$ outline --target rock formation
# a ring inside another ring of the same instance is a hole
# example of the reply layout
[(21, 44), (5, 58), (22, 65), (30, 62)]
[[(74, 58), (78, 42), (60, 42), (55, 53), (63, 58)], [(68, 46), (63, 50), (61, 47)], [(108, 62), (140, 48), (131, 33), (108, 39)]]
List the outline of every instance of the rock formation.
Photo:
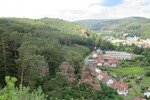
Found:
[(43, 63), (42, 68), (41, 66), (39, 73), (40, 71), (40, 76), (44, 76), (49, 73), (49, 68), (48, 63), (47, 63), (43, 61)]
[(82, 77), (80, 82), (86, 82), (92, 85), (95, 90), (101, 90), (101, 87), (98, 79), (97, 78), (96, 72), (95, 72), (94, 68), (89, 66), (90, 65), (85, 65), (87, 66), (83, 66), (82, 73)]
[(68, 75), (68, 82), (71, 87), (72, 82), (75, 80), (74, 75), (74, 71), (75, 71), (73, 67), (67, 62), (62, 62), (59, 68), (60, 70), (60, 72), (62, 72)]

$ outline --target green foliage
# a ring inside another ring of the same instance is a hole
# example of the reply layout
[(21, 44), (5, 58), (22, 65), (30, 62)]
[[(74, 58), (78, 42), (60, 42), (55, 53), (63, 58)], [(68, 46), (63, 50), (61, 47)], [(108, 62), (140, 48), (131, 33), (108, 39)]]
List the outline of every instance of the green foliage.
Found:
[(145, 74), (146, 76), (150, 77), (150, 71)]
[(50, 75), (54, 77), (58, 71), (59, 66), (62, 61), (66, 61), (70, 62), (73, 67), (74, 67), (76, 76), (80, 76), (81, 72), (81, 65), (82, 67), (84, 57), (90, 53), (91, 49), (93, 49), (95, 45), (98, 45), (101, 40), (101, 36), (90, 30), (77, 24), (58, 19), (52, 19), (46, 18), (35, 20), (19, 18), (0, 18), (0, 66), (4, 66), (0, 68), (0, 73), (1, 73), (0, 77), (1, 79), (0, 83), (4, 86), (5, 85), (4, 78), (6, 75), (10, 75), (15, 77), (20, 78), (21, 70), (24, 65), (23, 69), (24, 73), (23, 84), (30, 85), (28, 86), (33, 87), (37, 78), (39, 78), (39, 69), (44, 66), (45, 63), (49, 65), (49, 75)]
[[(7, 84), (7, 86), (0, 91), (0, 100), (11, 100), (12, 96), (16, 95), (14, 85), (16, 84), (14, 84), (17, 80), (18, 79), (11, 77), (7, 76), (6, 75), (5, 80)], [(14, 100), (13, 98), (12, 100)]]
[(30, 92), (30, 88), (29, 87), (25, 87), (21, 86), (19, 88), (15, 88), (15, 83), (17, 80), (16, 78), (8, 76), (6, 76), (5, 81), (6, 79), (7, 86), (0, 91), (0, 100), (46, 100), (47, 96), (43, 93), (41, 88), (39, 88), (35, 90), (32, 92)]
[(101, 50), (115, 50), (115, 47), (111, 42), (104, 40), (100, 42), (100, 46)]
[(46, 81), (43, 85), (43, 89), (46, 91), (50, 91), (54, 90), (57, 91), (58, 89), (58, 91), (65, 86), (67, 86), (68, 76), (65, 74), (61, 72), (57, 72), (56, 75), (56, 77)]
[(142, 38), (146, 38), (150, 37), (149, 34), (150, 28), (149, 30), (150, 24), (149, 25), (150, 19), (145, 18), (141, 17), (130, 17), (128, 18), (117, 19), (101, 20), (96, 19), (94, 20), (83, 20), (75, 22), (78, 23), (86, 27), (88, 27), (88, 28), (97, 32), (99, 32), (104, 35), (110, 35), (113, 36), (111, 35), (115, 36), (113, 37), (124, 38), (122, 37), (124, 33), (129, 33), (129, 36), (133, 36), (136, 35)]
[(11, 98), (10, 100), (47, 100), (47, 95), (45, 95), (40, 87), (33, 91), (34, 92), (29, 92), (31, 91), (29, 87), (23, 87), (21, 86), (15, 90), (16, 94), (16, 95)]

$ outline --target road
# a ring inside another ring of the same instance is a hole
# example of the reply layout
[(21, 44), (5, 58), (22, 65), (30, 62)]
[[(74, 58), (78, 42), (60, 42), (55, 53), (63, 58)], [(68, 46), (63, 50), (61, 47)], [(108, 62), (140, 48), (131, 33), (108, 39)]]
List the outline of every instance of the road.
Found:
[(93, 51), (87, 56), (86, 56), (84, 60), (84, 64), (87, 65), (88, 63), (88, 61), (87, 61), (90, 56), (95, 52)]

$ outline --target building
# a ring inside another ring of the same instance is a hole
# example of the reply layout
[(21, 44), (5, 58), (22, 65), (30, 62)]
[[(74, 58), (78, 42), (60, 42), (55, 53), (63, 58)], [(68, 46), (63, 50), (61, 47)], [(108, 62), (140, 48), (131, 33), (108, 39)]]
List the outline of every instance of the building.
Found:
[(112, 84), (115, 82), (112, 76), (105, 76), (102, 78), (102, 82), (106, 84), (108, 87), (111, 83)]
[(103, 66), (104, 60), (102, 59), (94, 59), (94, 62), (97, 63), (97, 66)]
[(95, 68), (96, 73), (101, 73), (101, 70), (99, 68)]
[(124, 52), (110, 51), (106, 51), (104, 56), (110, 56), (111, 58), (120, 59), (131, 59), (131, 57), (132, 57), (130, 53)]
[(115, 59), (109, 59), (108, 62), (108, 66), (111, 67), (117, 67), (119, 63), (119, 61)]
[(101, 80), (106, 76), (108, 76), (108, 74), (106, 73), (97, 73), (97, 77), (100, 81)]
[(97, 54), (95, 53), (91, 56), (94, 58), (98, 57), (97, 56)]
[(112, 84), (109, 85), (112, 87), (116, 89), (119, 95), (127, 95), (128, 93), (128, 86), (122, 82), (116, 82)]
[(145, 95), (148, 99), (150, 96), (150, 92), (146, 92), (145, 94), (144, 92), (144, 97)]

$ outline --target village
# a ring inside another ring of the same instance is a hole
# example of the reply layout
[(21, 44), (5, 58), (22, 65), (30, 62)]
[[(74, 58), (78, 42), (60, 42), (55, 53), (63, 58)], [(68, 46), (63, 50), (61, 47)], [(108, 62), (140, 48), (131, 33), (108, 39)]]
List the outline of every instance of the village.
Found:
[(150, 48), (150, 39), (142, 39), (136, 36), (134, 36), (130, 37), (132, 36), (125, 37), (129, 34), (123, 34), (123, 36), (127, 39), (119, 39), (112, 36), (105, 36), (105, 38), (113, 43), (122, 43), (124, 45), (132, 45), (133, 44), (139, 47), (144, 48)]
[(117, 90), (118, 94), (123, 95), (127, 95), (128, 93), (128, 87), (125, 83), (120, 81), (121, 82), (116, 81), (114, 77), (115, 76), (111, 76), (107, 74), (109, 73), (103, 72), (98, 68), (96, 67), (117, 67), (119, 64), (119, 59), (129, 59), (131, 58), (131, 54), (130, 54), (126, 52), (122, 52), (110, 51), (106, 51), (104, 55), (100, 49), (97, 50), (95, 52), (94, 51), (90, 57), (89, 56), (88, 63), (92, 66), (90, 67), (94, 67), (95, 71), (96, 71), (98, 80), (102, 81), (104, 83), (108, 86), (115, 88)]
[[(94, 69), (96, 73), (97, 79), (102, 82), (108, 86), (109, 86), (116, 89), (119, 95), (122, 95), (127, 96), (128, 94), (129, 89), (130, 89), (128, 85), (123, 82), (123, 80), (117, 80), (116, 77), (118, 76), (112, 75), (106, 72), (101, 70), (100, 68), (109, 67), (114, 68), (118, 67), (121, 60), (131, 59), (132, 58), (132, 54), (126, 52), (110, 51), (105, 51), (105, 53), (99, 49), (93, 52), (92, 53), (88, 58), (87, 60), (87, 64), (91, 65), (89, 66), (93, 68), (94, 68)], [(135, 98), (130, 100), (147, 100), (143, 98), (138, 99), (140, 98)], [(144, 93), (144, 97), (145, 96), (149, 97), (150, 95), (148, 91), (148, 94)]]

